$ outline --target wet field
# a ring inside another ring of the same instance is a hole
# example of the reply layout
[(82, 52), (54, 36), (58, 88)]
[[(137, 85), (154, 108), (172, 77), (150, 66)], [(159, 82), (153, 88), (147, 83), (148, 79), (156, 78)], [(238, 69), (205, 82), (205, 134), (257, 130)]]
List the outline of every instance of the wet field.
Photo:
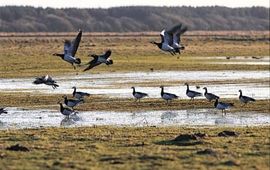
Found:
[(85, 126), (87, 127), (104, 125), (138, 127), (155, 126), (159, 127), (168, 126), (183, 126), (187, 127), (204, 126), (249, 126), (270, 125), (270, 114), (251, 112), (238, 112), (223, 114), (214, 109), (198, 109), (176, 110), (151, 111), (131, 112), (97, 111), (78, 111), (78, 113), (72, 115), (68, 118), (60, 114), (58, 110), (33, 110), (14, 108), (6, 108), (9, 110), (9, 114), (1, 117), (0, 125), (0, 129), (4, 129), (15, 128), (15, 129), (28, 128), (55, 127), (80, 127)]

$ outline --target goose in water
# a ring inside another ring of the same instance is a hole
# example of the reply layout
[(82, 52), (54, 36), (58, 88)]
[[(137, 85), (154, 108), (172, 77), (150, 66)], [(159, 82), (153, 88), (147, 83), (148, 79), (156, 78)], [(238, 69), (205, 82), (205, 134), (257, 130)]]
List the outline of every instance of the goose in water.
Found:
[(82, 98), (86, 97), (90, 96), (90, 94), (85, 92), (78, 92), (75, 86), (71, 88), (75, 89), (74, 90), (72, 94), (73, 96), (74, 97), (78, 99), (84, 99)]
[(75, 70), (76, 68), (74, 64), (80, 64), (81, 62), (80, 58), (77, 58), (75, 55), (79, 46), (80, 41), (81, 41), (82, 32), (80, 29), (79, 32), (75, 39), (72, 41), (66, 40), (64, 43), (64, 54), (55, 53), (52, 55), (57, 56), (58, 56), (62, 58), (65, 61), (71, 64), (74, 68)]
[(7, 114), (8, 113), (6, 109), (5, 111), (5, 108), (0, 108), (0, 115), (3, 114)]
[(215, 108), (221, 110), (222, 110), (222, 114), (224, 112), (226, 115), (226, 109), (228, 109), (233, 106), (235, 105), (232, 103), (226, 103), (217, 101), (220, 99), (216, 99), (214, 105)]
[(36, 85), (40, 84), (44, 84), (50, 86), (52, 86), (53, 90), (54, 89), (58, 87), (59, 87), (59, 86), (56, 81), (52, 79), (53, 78), (48, 75), (40, 77), (36, 77), (35, 81), (33, 81), (33, 84), (37, 84)]
[(108, 50), (104, 53), (106, 54), (99, 55), (93, 54), (89, 56), (93, 57), (93, 59), (89, 62), (86, 64), (84, 64), (89, 66), (83, 70), (85, 71), (89, 70), (103, 63), (107, 64), (105, 65), (109, 65), (113, 64), (113, 60), (110, 57), (112, 52), (110, 51), (112, 50)]
[(186, 26), (182, 26), (181, 22), (180, 24), (177, 25), (173, 27), (169, 30), (167, 31), (169, 35), (169, 39), (170, 41), (169, 45), (174, 48), (175, 52), (180, 54), (182, 49), (183, 51), (185, 48), (181, 43), (181, 35), (185, 33), (187, 31), (187, 27)]
[(174, 99), (177, 99), (179, 97), (177, 95), (170, 93), (164, 92), (164, 86), (160, 86), (161, 90), (161, 97), (165, 100), (166, 100), (167, 103), (170, 101)]
[(60, 102), (58, 103), (60, 106), (60, 111), (61, 113), (69, 118), (69, 116), (72, 114), (74, 114), (77, 113), (73, 110), (69, 108), (62, 106), (64, 105)]
[(184, 46), (182, 46), (180, 40), (181, 42), (180, 36), (186, 32), (187, 31), (187, 27), (182, 27), (182, 24), (179, 24), (175, 26), (168, 30), (162, 30), (160, 34), (161, 38), (161, 43), (153, 41), (149, 43), (155, 44), (157, 47), (166, 52), (170, 52), (172, 54), (170, 55), (175, 55), (175, 54), (177, 51), (180, 55), (180, 50), (184, 50)]
[(204, 95), (208, 101), (213, 101), (211, 100), (219, 99), (219, 97), (214, 94), (210, 93), (208, 93), (208, 91), (206, 87), (203, 88), (205, 91)]
[(130, 87), (133, 89), (133, 93), (132, 93), (136, 100), (135, 101), (139, 100), (140, 102), (140, 99), (145, 97), (149, 95), (146, 93), (135, 91), (135, 87)]
[(202, 93), (190, 90), (189, 89), (189, 84), (187, 83), (184, 84), (187, 86), (186, 95), (192, 99), (190, 100), (194, 100), (195, 97), (202, 96)]
[(240, 93), (239, 98), (240, 102), (245, 104), (243, 106), (250, 102), (254, 102), (257, 101), (253, 98), (247, 96), (243, 96), (242, 94), (242, 90), (239, 90)]
[(77, 105), (82, 103), (85, 101), (82, 99), (67, 99), (67, 96), (65, 95), (63, 96), (65, 105), (67, 105), (67, 106), (72, 108), (73, 110), (73, 107), (77, 106)]

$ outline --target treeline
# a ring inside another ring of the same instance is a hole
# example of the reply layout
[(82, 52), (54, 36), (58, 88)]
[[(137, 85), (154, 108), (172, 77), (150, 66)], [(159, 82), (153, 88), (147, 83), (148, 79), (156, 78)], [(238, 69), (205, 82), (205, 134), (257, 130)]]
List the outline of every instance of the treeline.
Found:
[(127, 7), (117, 7), (106, 9), (87, 9), (67, 8), (63, 9), (45, 8), (40, 8), (17, 6), (8, 6), (4, 7), (0, 7), (0, 32), (68, 32), (77, 30), (80, 28), (85, 31), (96, 32), (130, 32), (153, 31), (160, 31), (164, 28), (169, 27), (177, 23), (183, 23), (188, 26), (190, 30), (269, 30), (269, 8), (260, 7), (242, 8), (231, 8), (215, 6), (211, 7), (145, 7), (141, 6)]

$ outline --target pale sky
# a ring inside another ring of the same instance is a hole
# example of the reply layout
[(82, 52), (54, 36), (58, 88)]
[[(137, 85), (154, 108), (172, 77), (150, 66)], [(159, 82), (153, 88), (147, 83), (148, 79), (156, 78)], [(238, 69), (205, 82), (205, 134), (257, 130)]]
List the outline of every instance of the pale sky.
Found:
[(219, 5), (217, 6), (238, 7), (245, 7), (260, 6), (269, 7), (269, 0), (135, 0), (98, 0), (43, 0), (0, 0), (0, 6), (12, 5), (16, 5), (18, 6), (22, 5), (24, 6), (45, 7), (63, 8), (67, 7), (88, 8), (106, 8), (120, 6), (131, 6), (138, 5), (143, 6), (141, 5), (148, 6), (184, 6), (182, 5), (189, 6), (212, 6)]

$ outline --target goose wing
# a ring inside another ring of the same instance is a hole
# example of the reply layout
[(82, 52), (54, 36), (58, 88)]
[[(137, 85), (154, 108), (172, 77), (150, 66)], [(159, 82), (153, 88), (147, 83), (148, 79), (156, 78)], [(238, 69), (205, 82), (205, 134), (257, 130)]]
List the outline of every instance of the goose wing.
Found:
[(187, 31), (187, 27), (186, 26), (182, 28), (181, 28), (175, 32), (174, 31), (173, 38), (174, 43), (180, 44), (181, 40), (181, 35), (185, 33)]
[[(89, 66), (82, 71), (85, 71), (90, 70), (91, 69), (101, 64), (102, 63), (98, 61), (98, 56), (95, 56), (93, 60), (91, 60), (88, 64), (87, 62), (87, 66), (89, 63)], [(93, 55), (92, 56), (93, 58)]]
[(111, 50), (108, 50), (105, 52), (106, 53), (101, 56), (103, 57), (107, 60), (111, 55), (112, 51), (111, 53)]
[(66, 40), (64, 44), (64, 54), (66, 54), (70, 55), (74, 57), (76, 53), (79, 46), (80, 40), (81, 42), (82, 31), (80, 30), (78, 34), (74, 40), (72, 41)]
[(163, 30), (160, 35), (164, 38), (163, 39), (162, 43), (167, 44), (171, 46), (173, 43), (173, 35), (169, 34), (167, 31)]

